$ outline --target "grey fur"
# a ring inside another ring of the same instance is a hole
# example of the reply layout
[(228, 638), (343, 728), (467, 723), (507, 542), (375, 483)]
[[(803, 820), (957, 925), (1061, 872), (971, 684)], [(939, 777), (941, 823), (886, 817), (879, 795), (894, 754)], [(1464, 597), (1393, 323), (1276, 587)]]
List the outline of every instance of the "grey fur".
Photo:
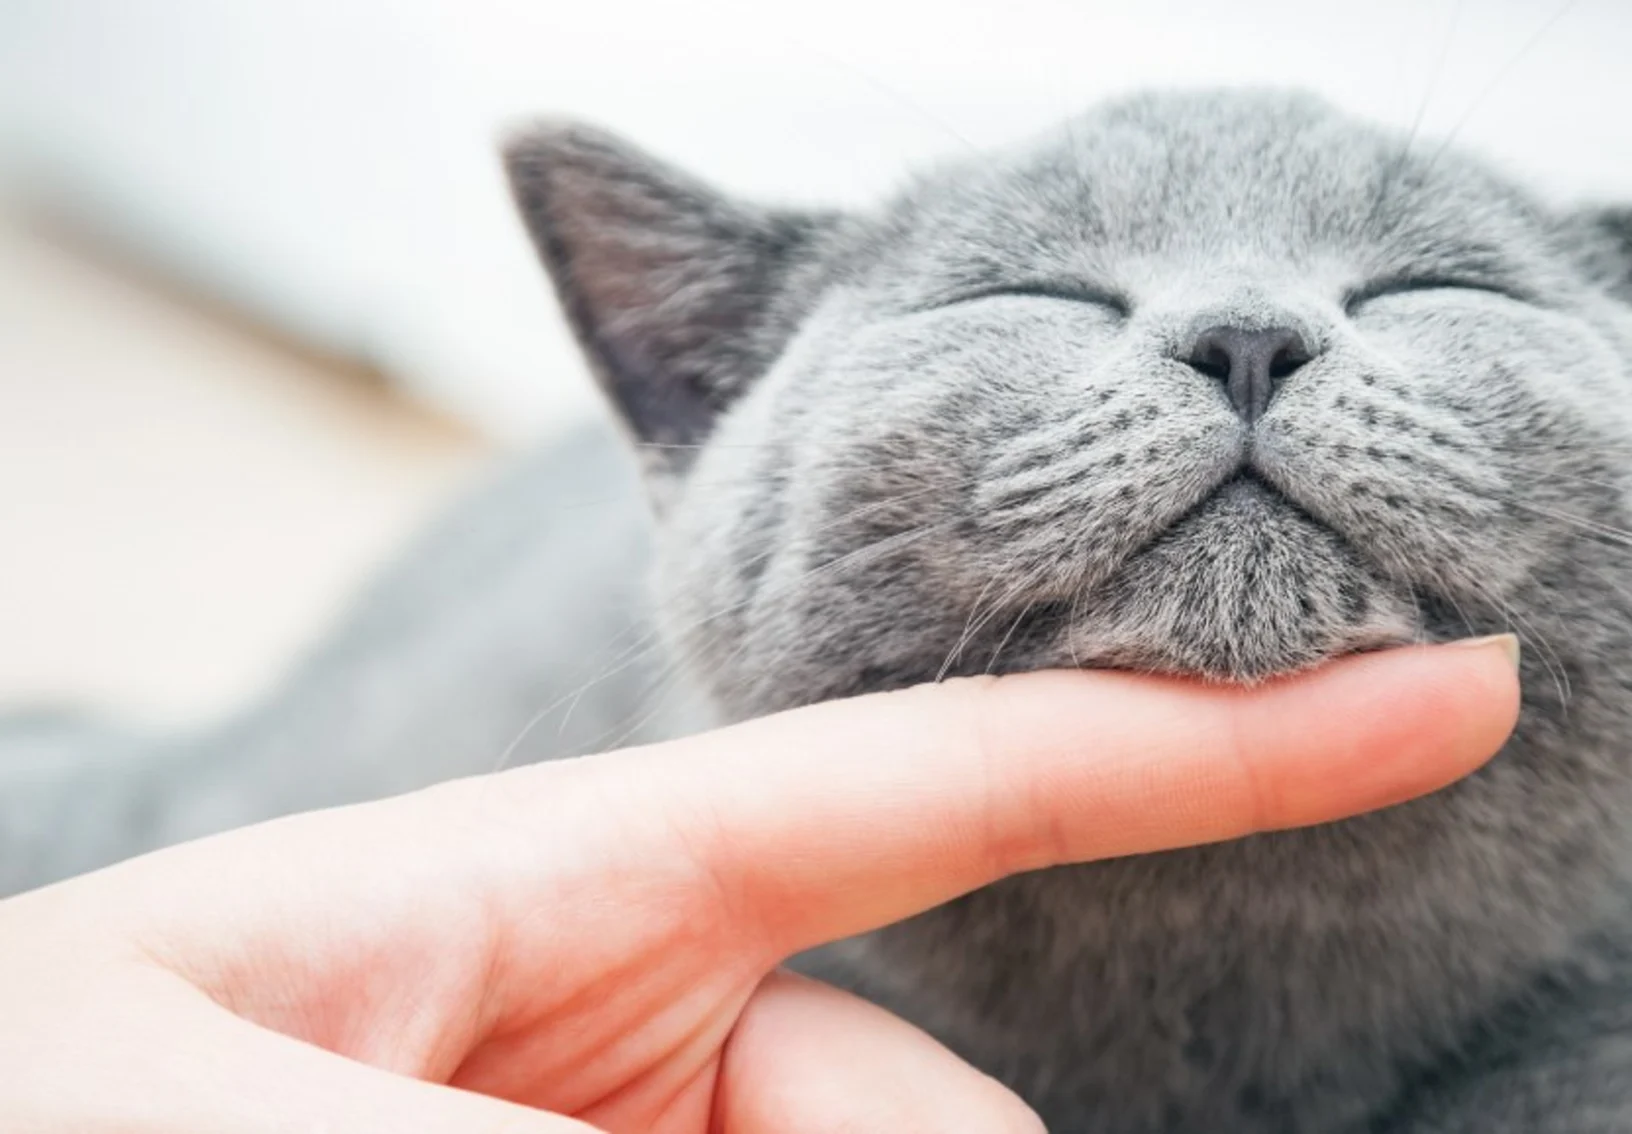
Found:
[[(930, 173), (874, 214), (801, 219), (729, 203), (600, 134), (556, 126), (524, 137), (509, 152), (516, 193), (595, 369), (641, 440), (702, 442), (693, 459), (650, 462), (662, 518), (655, 581), (666, 631), (725, 719), (956, 673), (1102, 664), (1251, 682), (1374, 645), (1517, 629), (1526, 640), (1524, 713), (1515, 737), (1486, 769), (1436, 797), (1334, 826), (1018, 878), (809, 961), (812, 968), (889, 1004), (1019, 1089), (1058, 1131), (1632, 1130), (1632, 983), (1623, 952), (1632, 778), (1632, 613), (1628, 489), (1632, 452), (1632, 250), (1626, 212), (1562, 216), (1465, 155), (1430, 155), (1309, 98), (1266, 91), (1135, 97), (1100, 108), (1035, 143)], [(1255, 429), (1235, 418), (1217, 382), (1178, 361), (1202, 329), (1292, 326), (1319, 354), (1286, 381)], [(653, 388), (678, 377), (693, 392), (677, 424), (653, 418)]]

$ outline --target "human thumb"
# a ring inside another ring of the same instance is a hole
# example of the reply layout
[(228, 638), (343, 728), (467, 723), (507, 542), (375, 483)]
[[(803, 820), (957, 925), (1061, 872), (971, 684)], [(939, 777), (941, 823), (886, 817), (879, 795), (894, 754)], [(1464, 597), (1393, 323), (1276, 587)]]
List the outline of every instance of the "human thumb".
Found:
[[(596, 1127), (575, 1120), (389, 1071), (393, 1058), (410, 1060), (427, 1038), (408, 1035), (373, 1037), (368, 1044), (380, 1054), (376, 1067), (260, 1027), (238, 1017), (174, 974), (140, 965), (119, 964), (113, 987), (86, 990), (102, 1007), (86, 1012), (68, 996), (54, 997), (58, 1027), (42, 1029), (30, 1051), (8, 1052), (0, 1042), (0, 1056), (22, 1056), (0, 1081), (0, 1110), (10, 1131), (140, 1134), (351, 1134), (600, 1134)], [(74, 1045), (74, 1059), (60, 1058), (63, 1046)]]

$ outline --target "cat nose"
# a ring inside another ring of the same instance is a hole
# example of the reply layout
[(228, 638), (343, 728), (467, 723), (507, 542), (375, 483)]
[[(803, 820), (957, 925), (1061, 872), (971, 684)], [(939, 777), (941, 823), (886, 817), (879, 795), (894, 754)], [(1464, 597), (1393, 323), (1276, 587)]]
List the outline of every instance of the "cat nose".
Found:
[(1252, 425), (1263, 415), (1282, 381), (1312, 359), (1313, 355), (1302, 334), (1288, 327), (1251, 330), (1228, 326), (1218, 326), (1203, 331), (1196, 339), (1184, 361), (1193, 368), (1221, 383), (1232, 406), (1243, 420)]

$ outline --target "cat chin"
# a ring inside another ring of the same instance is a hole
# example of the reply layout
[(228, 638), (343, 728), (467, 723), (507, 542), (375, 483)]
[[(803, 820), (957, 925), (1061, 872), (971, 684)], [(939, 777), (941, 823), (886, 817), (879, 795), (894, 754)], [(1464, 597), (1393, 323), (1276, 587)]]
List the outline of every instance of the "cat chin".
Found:
[(1240, 637), (1226, 642), (1191, 640), (1156, 644), (1125, 641), (1104, 641), (1095, 649), (1078, 648), (1076, 658), (1058, 664), (1089, 669), (1102, 669), (1198, 679), (1206, 683), (1252, 686), (1303, 672), (1337, 658), (1408, 644), (1414, 640), (1408, 637), (1357, 635), (1353, 640), (1339, 643), (1281, 642), (1264, 644), (1255, 649), (1243, 647)]
[(1081, 608), (1082, 616), (1060, 643), (1074, 664), (1193, 676), (1213, 681), (1255, 683), (1304, 670), (1338, 656), (1421, 640), (1424, 632), (1414, 600), (1375, 574), (1343, 538), (1264, 485), (1245, 478), (1229, 484), (1126, 565)]

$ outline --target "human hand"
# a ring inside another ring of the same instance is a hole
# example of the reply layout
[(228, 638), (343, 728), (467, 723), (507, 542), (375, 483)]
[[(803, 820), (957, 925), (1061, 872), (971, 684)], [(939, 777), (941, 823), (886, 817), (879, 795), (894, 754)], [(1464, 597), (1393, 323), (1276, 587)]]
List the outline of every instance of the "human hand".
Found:
[(1037, 1121), (1018, 1099), (903, 1022), (849, 995), (777, 970), (791, 953), (909, 916), (1011, 873), (1330, 820), (1423, 794), (1472, 771), (1496, 750), (1514, 724), (1519, 696), (1507, 640), (1364, 655), (1252, 691), (1109, 673), (1045, 673), (961, 681), (802, 709), (685, 740), (461, 781), (380, 803), (294, 817), (179, 847), (0, 904), (0, 1127), (9, 1132), (552, 1134), (576, 1130), (808, 1134), (841, 1130), (1034, 1130)]

